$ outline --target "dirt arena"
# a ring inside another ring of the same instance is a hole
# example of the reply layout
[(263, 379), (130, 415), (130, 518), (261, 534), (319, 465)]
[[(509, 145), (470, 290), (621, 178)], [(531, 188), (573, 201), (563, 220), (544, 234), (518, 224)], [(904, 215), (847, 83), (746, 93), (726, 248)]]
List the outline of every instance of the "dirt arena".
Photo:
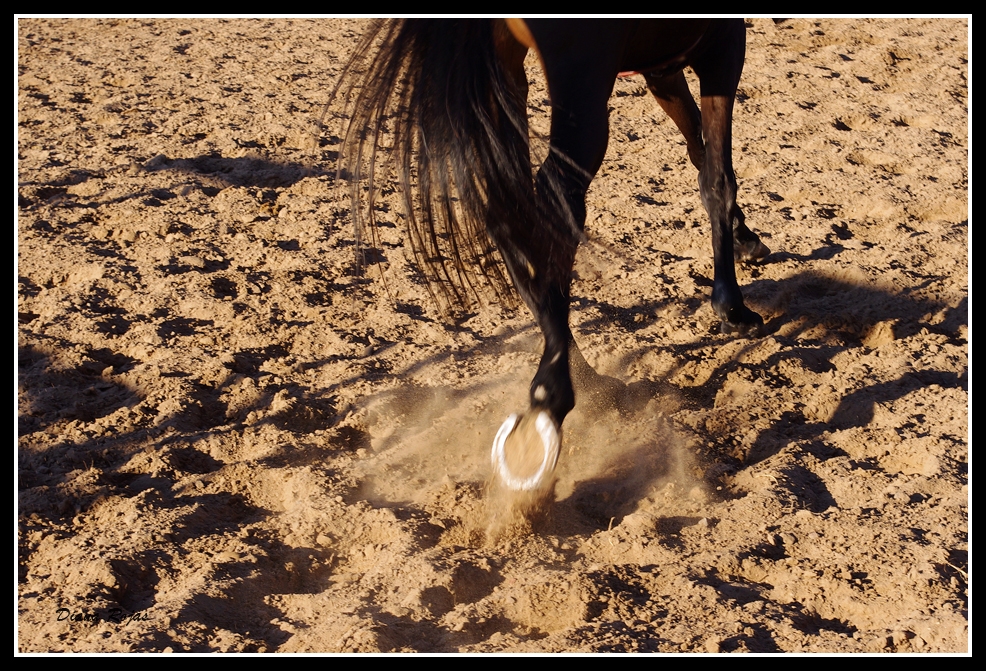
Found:
[[(365, 273), (354, 276), (355, 242), (346, 190), (334, 182), (338, 126), (314, 146), (316, 119), (366, 22), (359, 20), (19, 19), (18, 29), (18, 651), (23, 652), (963, 652), (969, 651), (968, 20), (748, 20), (748, 53), (734, 116), (734, 161), (747, 222), (773, 251), (762, 263), (737, 267), (748, 305), (765, 317), (767, 335), (753, 339), (720, 336), (711, 306), (711, 234), (682, 138), (636, 76), (616, 82), (608, 154), (588, 195), (587, 244), (580, 250), (573, 287), (572, 328), (591, 366), (618, 382), (610, 395), (582, 394), (566, 423), (553, 504), (528, 524), (503, 525), (504, 501), (488, 487), (492, 436), (507, 414), (523, 409), (540, 353), (540, 335), (525, 307), (484, 304), (450, 323), (440, 319), (405, 251), (403, 215), (392, 188), (381, 194), (379, 240), (365, 251)], [(549, 110), (543, 77), (530, 58), (532, 131), (546, 133)]]

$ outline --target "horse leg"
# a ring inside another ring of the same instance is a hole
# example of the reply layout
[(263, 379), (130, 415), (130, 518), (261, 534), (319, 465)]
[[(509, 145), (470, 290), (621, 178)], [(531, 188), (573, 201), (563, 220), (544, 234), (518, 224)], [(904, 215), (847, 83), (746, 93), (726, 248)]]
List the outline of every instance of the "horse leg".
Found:
[[(493, 467), (499, 482), (510, 490), (544, 491), (550, 480), (548, 476), (555, 466), (560, 446), (560, 426), (565, 414), (574, 406), (574, 393), (552, 393), (553, 405), (544, 404), (548, 393), (543, 389), (536, 391), (532, 385), (530, 412), (510, 415), (497, 432), (492, 449)], [(517, 191), (507, 194), (491, 193), (487, 216), (487, 229), (506, 265), (514, 286), (537, 320), (546, 338), (545, 352), (552, 348), (559, 336), (553, 320), (541, 319), (546, 313), (544, 281), (549, 275), (549, 251), (542, 249), (530, 225), (509, 215), (512, 207), (537, 209), (533, 182), (529, 176), (524, 182), (511, 185)], [(530, 172), (530, 161), (526, 104), (529, 87), (523, 63), (529, 48), (514, 37), (504, 20), (494, 20), (494, 40), (498, 59), (509, 84), (510, 118), (498, 118), (499, 132), (505, 143), (511, 134), (518, 132), (527, 148), (517, 156), (526, 163), (517, 173)], [(541, 399), (537, 404), (533, 399), (535, 395)], [(541, 368), (546, 365), (542, 356)]]
[(552, 100), (550, 151), (535, 180), (535, 196), (540, 224), (535, 230), (512, 230), (509, 240), (496, 240), (515, 285), (536, 318), (544, 338), (544, 350), (530, 389), (530, 410), (523, 417), (511, 416), (502, 426), (494, 442), (493, 459), (501, 481), (512, 489), (539, 489), (547, 485), (560, 444), (561, 425), (576, 403), (568, 355), (572, 336), (568, 323), (571, 275), (586, 216), (585, 193), (604, 156), (608, 139), (608, 117), (606, 104), (615, 78), (615, 66), (608, 78), (604, 68), (585, 78), (587, 70), (546, 52), (539, 40)]
[(601, 164), (606, 152), (609, 131), (607, 102), (616, 78), (601, 68), (594, 72), (566, 59), (564, 68), (556, 68), (552, 55), (542, 53), (552, 101), (550, 153), (537, 175), (536, 189), (539, 206), (546, 230), (542, 238), (546, 247), (547, 273), (540, 293), (539, 320), (545, 339), (545, 351), (531, 387), (532, 407), (544, 406), (550, 410), (559, 425), (574, 405), (570, 368), (569, 347), (573, 340), (569, 326), (570, 284), (577, 246), (583, 235), (586, 215), (585, 196), (591, 181)]
[(725, 22), (715, 48), (708, 49), (692, 63), (701, 83), (701, 113), (703, 133), (705, 141), (705, 156), (699, 178), (701, 198), (711, 220), (714, 257), (714, 275), (712, 303), (726, 333), (757, 333), (762, 330), (763, 320), (759, 315), (746, 307), (736, 279), (734, 261), (734, 228), (738, 220), (742, 225), (743, 215), (736, 203), (736, 181), (732, 166), (731, 149), (731, 122), (735, 93), (742, 69), (745, 52), (745, 29), (742, 20)]
[[(511, 490), (542, 491), (551, 484), (550, 474), (554, 469), (560, 447), (562, 423), (575, 404), (574, 390), (569, 369), (569, 343), (572, 337), (568, 324), (571, 273), (578, 241), (574, 237), (553, 239), (552, 232), (531, 230), (521, 224), (511, 230), (508, 238), (494, 237), (515, 286), (536, 319), (544, 338), (544, 348), (537, 372), (530, 386), (529, 409), (525, 414), (509, 416), (494, 438), (492, 457), (495, 471), (501, 483)], [(568, 271), (564, 280), (562, 269), (567, 267)]]
[[(537, 372), (530, 386), (529, 410), (522, 415), (511, 415), (500, 428), (494, 440), (492, 455), (494, 468), (501, 483), (513, 490), (542, 490), (550, 484), (550, 474), (554, 469), (560, 447), (562, 422), (576, 402), (570, 373), (568, 349), (572, 336), (568, 325), (570, 276), (578, 240), (556, 240), (554, 245), (543, 235), (535, 235), (519, 226), (512, 231), (509, 239), (495, 239), (515, 286), (535, 317), (544, 337), (544, 348)], [(558, 269), (568, 267), (568, 279), (560, 280)]]
[[(688, 88), (683, 70), (673, 75), (663, 76), (645, 73), (644, 77), (650, 90), (659, 104), (674, 122), (685, 138), (689, 157), (692, 164), (701, 172), (705, 155), (705, 145), (702, 135), (702, 116)], [(732, 219), (734, 240), (734, 256), (736, 260), (747, 261), (762, 259), (770, 253), (769, 249), (752, 230), (745, 225), (745, 218), (740, 208), (736, 205)]]
[[(534, 315), (546, 336), (546, 353), (549, 348), (554, 359), (556, 353), (555, 340), (563, 335), (556, 326), (556, 320), (550, 320), (545, 324), (541, 324), (541, 315), (547, 311), (540, 296), (544, 290), (533, 280), (539, 276), (543, 279), (548, 276), (549, 268), (538, 269), (522, 250), (535, 248), (538, 242), (530, 239), (526, 231), (514, 231), (507, 240), (498, 241), (515, 286)], [(523, 65), (529, 48), (515, 38), (504, 20), (496, 20), (494, 24), (494, 36), (498, 57), (510, 82), (516, 120), (522, 125), (521, 131), (525, 138), (528, 134), (526, 107), (529, 85)], [(563, 386), (561, 393), (548, 394), (547, 388), (540, 390), (532, 384), (532, 396), (556, 398), (556, 402), (548, 408), (559, 427), (568, 411), (568, 396), (574, 396), (565, 392)], [(534, 204), (536, 199), (532, 182), (518, 187), (524, 189), (524, 195), (516, 201)], [(550, 257), (550, 252), (532, 254), (536, 261)], [(545, 400), (540, 397), (537, 402)]]
[[(528, 48), (515, 39), (504, 22), (500, 21), (494, 31), (498, 56), (512, 84), (518, 121), (523, 122), (525, 136), (527, 127), (526, 104), (529, 88), (524, 66)], [(588, 364), (569, 332), (568, 362), (573, 386), (577, 393), (585, 393), (591, 395), (597, 404), (615, 406), (627, 388), (616, 379), (600, 375)], [(560, 414), (562, 407), (554, 409), (553, 414)], [(565, 398), (565, 392), (556, 395), (557, 398)], [(533, 202), (533, 183), (530, 195)], [(547, 378), (551, 379), (550, 373), (546, 373)], [(538, 388), (532, 385), (532, 391)]]
[(704, 159), (704, 142), (702, 136), (702, 121), (700, 112), (688, 88), (683, 70), (673, 75), (663, 76), (645, 72), (644, 77), (649, 89), (659, 104), (674, 122), (685, 138), (690, 161), (700, 172)]

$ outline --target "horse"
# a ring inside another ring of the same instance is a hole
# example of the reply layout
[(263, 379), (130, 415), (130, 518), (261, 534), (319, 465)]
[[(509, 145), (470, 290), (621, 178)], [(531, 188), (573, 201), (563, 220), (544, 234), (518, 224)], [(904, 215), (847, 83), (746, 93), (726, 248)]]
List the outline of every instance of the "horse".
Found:
[[(733, 263), (763, 259), (770, 251), (748, 226), (736, 200), (737, 186), (731, 159), (731, 114), (745, 56), (745, 27), (743, 19), (391, 19), (374, 21), (346, 65), (329, 101), (345, 96), (348, 119), (339, 156), (341, 170), (348, 170), (354, 223), (358, 233), (368, 226), (373, 233), (378, 154), (391, 155), (404, 205), (407, 234), (417, 265), (427, 270), (430, 283), (450, 304), (466, 305), (487, 285), (501, 295), (512, 285), (532, 313), (544, 337), (543, 353), (531, 386), (528, 412), (509, 416), (495, 435), (491, 456), (497, 479), (509, 490), (537, 491), (546, 487), (558, 459), (563, 421), (575, 405), (572, 366), (585, 365), (569, 326), (570, 285), (577, 247), (585, 238), (585, 194), (604, 157), (608, 141), (608, 100), (621, 73), (638, 73), (685, 138), (689, 160), (699, 172), (700, 197), (712, 224), (714, 271), (711, 303), (725, 333), (751, 335), (762, 333), (764, 319), (745, 305)], [(551, 107), (549, 150), (536, 173), (532, 165), (526, 108), (528, 89), (523, 60), (533, 48), (546, 76)], [(689, 66), (700, 80), (701, 107), (692, 98), (682, 69)], [(387, 128), (393, 136), (389, 145), (382, 141)]]

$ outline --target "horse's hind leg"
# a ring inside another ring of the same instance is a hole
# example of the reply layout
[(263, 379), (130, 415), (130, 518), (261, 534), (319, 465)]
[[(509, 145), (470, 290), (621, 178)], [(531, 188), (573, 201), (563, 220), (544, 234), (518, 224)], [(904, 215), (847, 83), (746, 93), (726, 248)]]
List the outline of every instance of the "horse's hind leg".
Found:
[(700, 112), (688, 88), (683, 70), (673, 75), (661, 76), (650, 73), (643, 74), (649, 89), (662, 108), (676, 124), (685, 139), (690, 160), (697, 170), (701, 170), (704, 159), (704, 142), (702, 136), (702, 121)]
[[(524, 69), (524, 62), (528, 48), (513, 38), (505, 23), (500, 21), (494, 30), (497, 48), (497, 54), (511, 84), (517, 121), (523, 123), (523, 133), (527, 135), (527, 95), (529, 87)], [(617, 380), (600, 375), (587, 363), (578, 346), (569, 332), (568, 363), (573, 385), (577, 391), (589, 393), (598, 403), (611, 401), (627, 388)], [(552, 414), (559, 415), (564, 407), (564, 403), (552, 410)], [(563, 392), (554, 396), (559, 399), (564, 399), (568, 396)], [(532, 187), (530, 193), (532, 202), (534, 193)], [(552, 359), (556, 353), (552, 347)], [(699, 142), (703, 139), (699, 133)], [(531, 387), (536, 392), (537, 386)], [(701, 125), (701, 117), (697, 122)], [(523, 279), (518, 286), (523, 285)]]
[(581, 64), (568, 53), (556, 54), (543, 49), (542, 54), (552, 100), (550, 152), (537, 176), (536, 185), (539, 213), (543, 223), (539, 234), (540, 258), (545, 274), (537, 291), (537, 315), (545, 340), (545, 351), (531, 387), (531, 407), (543, 406), (550, 410), (559, 425), (574, 405), (569, 355), (572, 336), (569, 326), (570, 284), (577, 246), (583, 234), (586, 215), (585, 196), (591, 181), (603, 160), (608, 142), (608, 100), (615, 78), (603, 65), (597, 65), (594, 71), (589, 64)]
[(567, 300), (567, 293), (560, 297), (552, 288), (552, 251), (533, 224), (536, 219), (536, 197), (530, 167), (526, 105), (529, 86), (524, 69), (524, 61), (528, 48), (515, 39), (503, 21), (498, 19), (494, 24), (494, 38), (498, 57), (509, 87), (505, 101), (510, 108), (504, 116), (497, 116), (498, 132), (504, 147), (514, 147), (516, 141), (524, 144), (512, 153), (512, 159), (524, 165), (504, 166), (506, 173), (515, 177), (505, 182), (491, 183), (487, 216), (487, 229), (505, 263), (514, 286), (536, 318), (545, 338), (545, 352), (538, 372), (545, 384), (531, 386), (531, 402), (529, 412), (508, 417), (497, 433), (493, 443), (492, 460), (498, 481), (508, 489), (544, 493), (551, 485), (550, 473), (554, 469), (560, 447), (560, 427), (564, 417), (574, 405), (574, 392), (568, 379), (543, 372), (567, 367), (567, 348), (563, 357), (556, 356), (559, 351), (558, 342), (568, 343), (567, 319), (559, 326), (554, 305)]
[(554, 463), (547, 464), (551, 449), (556, 457), (562, 422), (576, 404), (568, 356), (572, 335), (568, 324), (571, 274), (586, 215), (584, 198), (590, 182), (602, 161), (608, 139), (607, 102), (617, 68), (593, 63), (571, 62), (570, 53), (541, 48), (552, 99), (551, 141), (549, 154), (538, 173), (535, 188), (538, 225), (515, 224), (507, 235), (500, 233), (496, 240), (514, 283), (537, 320), (544, 337), (544, 351), (530, 389), (530, 410), (521, 418), (512, 416), (501, 428), (494, 443), (493, 458), (500, 479), (511, 489), (538, 489), (547, 485)]
[[(700, 172), (704, 163), (705, 145), (702, 135), (702, 116), (689, 90), (683, 70), (675, 74), (663, 77), (652, 74), (644, 74), (648, 87), (662, 108), (675, 123), (685, 138), (690, 161)], [(757, 260), (766, 257), (770, 252), (757, 235), (745, 225), (745, 219), (741, 209), (736, 205), (732, 219), (734, 240), (734, 257), (741, 261)]]
[[(535, 376), (530, 388), (530, 408), (523, 416), (511, 415), (498, 432), (494, 441), (492, 458), (499, 481), (511, 490), (543, 491), (553, 483), (551, 476), (560, 448), (561, 424), (576, 402), (569, 368), (569, 345), (571, 334), (568, 324), (570, 276), (578, 240), (552, 240), (549, 235), (524, 227), (522, 222), (510, 232), (509, 237), (493, 235), (516, 288), (534, 315), (544, 337), (544, 350)], [(562, 279), (560, 270), (568, 267), (567, 277)]]

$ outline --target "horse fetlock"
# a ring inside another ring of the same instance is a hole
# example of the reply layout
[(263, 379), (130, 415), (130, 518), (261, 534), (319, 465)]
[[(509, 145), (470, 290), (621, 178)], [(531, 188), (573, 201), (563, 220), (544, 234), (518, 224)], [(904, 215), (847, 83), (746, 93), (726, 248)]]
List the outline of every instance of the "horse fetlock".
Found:
[(531, 389), (530, 403), (532, 411), (544, 411), (550, 414), (553, 420), (560, 426), (569, 412), (574, 408), (575, 404), (574, 392), (571, 387), (559, 389), (544, 385), (535, 384)]
[(532, 409), (542, 409), (550, 413), (552, 417), (560, 426), (567, 414), (574, 408), (575, 398), (569, 364), (564, 350), (560, 350), (549, 356), (549, 352), (545, 351), (539, 370), (531, 384), (530, 391), (530, 402)]

